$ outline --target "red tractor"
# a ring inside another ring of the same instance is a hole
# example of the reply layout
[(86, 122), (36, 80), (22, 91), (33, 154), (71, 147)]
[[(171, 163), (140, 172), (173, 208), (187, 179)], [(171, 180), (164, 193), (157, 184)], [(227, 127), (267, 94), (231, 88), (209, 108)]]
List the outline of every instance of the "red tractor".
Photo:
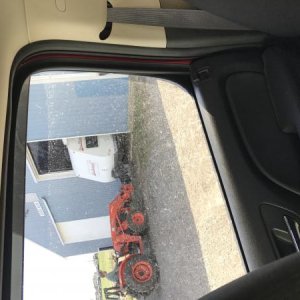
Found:
[[(117, 197), (110, 203), (109, 207), (111, 231), (112, 241), (116, 256), (116, 262), (118, 265), (118, 281), (116, 287), (112, 289), (114, 294), (119, 293), (121, 294), (128, 293), (134, 296), (144, 295), (145, 296), (149, 294), (154, 290), (158, 283), (159, 276), (159, 272), (157, 264), (154, 258), (144, 254), (144, 244), (142, 239), (142, 235), (146, 229), (146, 217), (142, 210), (134, 208), (132, 204), (133, 185), (129, 182), (122, 185), (121, 190)], [(108, 288), (105, 292), (108, 300), (111, 290)]]

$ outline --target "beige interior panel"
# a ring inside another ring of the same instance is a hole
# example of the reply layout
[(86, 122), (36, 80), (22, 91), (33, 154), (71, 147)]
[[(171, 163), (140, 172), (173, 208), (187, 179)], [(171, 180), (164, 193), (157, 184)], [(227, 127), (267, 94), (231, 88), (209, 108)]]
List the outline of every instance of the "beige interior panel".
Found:
[[(7, 1), (0, 1), (0, 67), (0, 118), (0, 166), (2, 170), (3, 147), (5, 128), (9, 82), (9, 78), (11, 66), (14, 58), (19, 49), (28, 43), (28, 39), (26, 21), (23, 0), (9, 0)], [(0, 173), (0, 180), (1, 178), (1, 171)]]
[[(55, 39), (94, 42), (102, 43), (99, 39), (99, 34), (106, 24), (106, 0), (0, 0), (0, 71), (0, 167), (2, 167), (3, 145), (5, 128), (10, 71), (14, 58), (18, 51), (30, 42)], [(125, 24), (114, 24), (112, 34), (104, 43), (138, 46), (166, 48), (166, 39), (164, 27), (140, 26)], [(159, 0), (110, 0), (115, 7), (131, 7), (160, 8), (160, 4)]]
[[(106, 24), (107, 15), (106, 0), (91, 0), (87, 1), (77, 0), (25, 0), (25, 5), (27, 17), (29, 36), (31, 42), (43, 40), (59, 39), (81, 41), (85, 41), (101, 43), (147, 47), (166, 48), (166, 42), (165, 29), (162, 27), (125, 24), (113, 24), (112, 32), (110, 36), (107, 40), (103, 41), (99, 40), (99, 34)], [(132, 7), (155, 8), (160, 8), (160, 0), (111, 0), (112, 7)]]
[(25, 0), (25, 5), (27, 17), (29, 36), (31, 42), (42, 40), (61, 39), (80, 41), (99, 42), (99, 33), (105, 27), (107, 16), (106, 0), (90, 0), (86, 1), (78, 0)]

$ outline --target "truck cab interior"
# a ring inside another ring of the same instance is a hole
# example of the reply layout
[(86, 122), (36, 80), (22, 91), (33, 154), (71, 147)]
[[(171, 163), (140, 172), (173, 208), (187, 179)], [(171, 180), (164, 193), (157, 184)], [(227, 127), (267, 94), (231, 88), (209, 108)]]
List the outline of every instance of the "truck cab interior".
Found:
[(64, 0), (49, 1), (33, 0), (0, 0), (0, 147), (2, 171), (1, 175), (0, 228), (0, 299), (22, 300), (22, 277), (25, 157), (28, 87), (28, 76), (34, 72), (47, 69), (94, 70), (154, 76), (169, 79), (181, 85), (195, 98), (226, 201), (233, 221), (243, 257), (249, 274), (209, 294), (201, 299), (227, 300), (240, 299), (298, 299), (300, 295), (300, 167), (300, 59), (299, 51), (300, 9), (299, 1), (219, 0), (109, 0), (70, 1)]

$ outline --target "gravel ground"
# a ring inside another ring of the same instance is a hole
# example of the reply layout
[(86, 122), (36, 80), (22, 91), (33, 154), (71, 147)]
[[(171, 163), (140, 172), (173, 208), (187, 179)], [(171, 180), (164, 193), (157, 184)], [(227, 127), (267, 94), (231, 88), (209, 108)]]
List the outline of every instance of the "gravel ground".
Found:
[(194, 299), (209, 291), (206, 273), (201, 255), (201, 250), (196, 229), (194, 223), (187, 196), (170, 130), (162, 108), (159, 91), (155, 80), (146, 79), (135, 82), (135, 115), (133, 127), (133, 135), (132, 152), (136, 173), (134, 184), (138, 194), (143, 200), (148, 216), (150, 241), (160, 268), (160, 287), (147, 298), (152, 299)]
[[(196, 299), (229, 281), (242, 275), (244, 271), (232, 228), (219, 187), (195, 107), (192, 113), (190, 105), (194, 105), (187, 93), (169, 83), (148, 78), (132, 77), (131, 83), (130, 112), (132, 139), (132, 155), (134, 173), (133, 180), (136, 191), (135, 196), (142, 201), (148, 216), (149, 228), (148, 237), (160, 268), (160, 286), (146, 299)], [(199, 146), (206, 147), (199, 158)], [(182, 97), (188, 99), (182, 99), (178, 93), (182, 92)], [(189, 101), (176, 101), (176, 98)], [(216, 228), (221, 232), (215, 235)], [(194, 135), (200, 139), (195, 141)], [(199, 197), (199, 191), (204, 195)], [(197, 179), (202, 175), (202, 180)]]

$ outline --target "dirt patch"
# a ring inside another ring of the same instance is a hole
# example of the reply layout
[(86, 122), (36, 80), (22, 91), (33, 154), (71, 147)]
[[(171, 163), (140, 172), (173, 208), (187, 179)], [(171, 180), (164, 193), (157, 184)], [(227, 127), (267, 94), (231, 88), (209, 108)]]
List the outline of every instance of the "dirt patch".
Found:
[(172, 135), (177, 154), (177, 156), (188, 196), (190, 207), (197, 230), (209, 283), (211, 291), (245, 274), (245, 270), (233, 227), (213, 163), (198, 114), (194, 100), (187, 92), (171, 83), (163, 80), (158, 80), (158, 85), (161, 97), (163, 107)]

